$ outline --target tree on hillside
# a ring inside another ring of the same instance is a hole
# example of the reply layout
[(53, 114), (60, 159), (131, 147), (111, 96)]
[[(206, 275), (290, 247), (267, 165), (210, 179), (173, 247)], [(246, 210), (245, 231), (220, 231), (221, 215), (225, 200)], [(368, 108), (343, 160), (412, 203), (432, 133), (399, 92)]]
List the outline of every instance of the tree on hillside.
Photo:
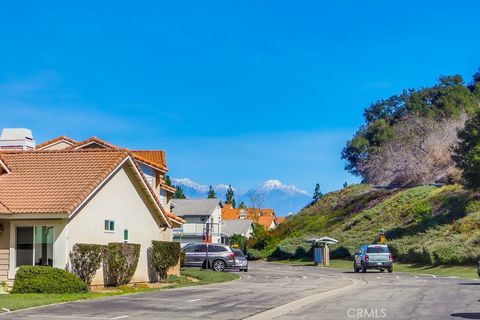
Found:
[(462, 170), (462, 175), (464, 182), (467, 187), (476, 189), (480, 187), (480, 113), (478, 113), (466, 122), (465, 126), (458, 134), (460, 141), (457, 147), (455, 148), (453, 157), (458, 168)]
[(164, 179), (167, 186), (173, 187), (171, 179), (169, 176), (170, 175), (165, 175)]
[(343, 187), (344, 189), (348, 187), (348, 183), (346, 182), (344, 182)]
[(186, 197), (184, 193), (183, 188), (180, 186), (176, 186), (175, 189), (176, 187), (176, 191), (173, 195), (172, 198), (175, 199), (186, 199)]
[(323, 197), (323, 193), (321, 192), (319, 183), (317, 183), (315, 187), (314, 193), (313, 196), (313, 202), (311, 203), (315, 203), (317, 202)]
[(454, 165), (451, 155), (457, 141), (456, 131), (463, 126), (466, 119), (480, 109), (479, 98), (465, 84), (459, 75), (441, 77), (435, 86), (418, 90), (406, 90), (400, 94), (377, 102), (368, 107), (364, 113), (365, 122), (348, 142), (342, 152), (342, 159), (346, 160), (345, 168), (350, 172), (363, 178), (363, 182), (379, 185), (403, 186), (435, 182), (445, 180)]
[(231, 185), (229, 185), (229, 189), (228, 187), (226, 194), (226, 199), (225, 203), (227, 204), (231, 204), (235, 209), (236, 205), (234, 195), (234, 191)]
[(212, 186), (210, 185), (207, 197), (209, 199), (213, 199), (217, 198), (216, 194)]

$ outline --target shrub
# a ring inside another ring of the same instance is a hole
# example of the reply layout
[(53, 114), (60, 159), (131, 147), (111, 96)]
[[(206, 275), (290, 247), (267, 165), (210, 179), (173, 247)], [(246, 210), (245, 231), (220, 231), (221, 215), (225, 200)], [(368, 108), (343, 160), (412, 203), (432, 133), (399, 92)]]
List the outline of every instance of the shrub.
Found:
[(466, 213), (476, 213), (480, 212), (480, 200), (473, 200), (469, 202), (466, 207)]
[(265, 258), (263, 251), (257, 249), (249, 248), (247, 250), (248, 259), (251, 260), (257, 260)]
[(87, 284), (90, 285), (93, 278), (96, 272), (100, 268), (105, 246), (96, 244), (75, 244), (70, 254), (70, 258), (72, 266), (72, 272), (80, 278)]
[(167, 271), (178, 264), (180, 257), (180, 244), (176, 242), (156, 241), (152, 241), (152, 263), (153, 267), (157, 272), (161, 281), (165, 281), (167, 278)]
[(88, 291), (88, 286), (80, 278), (73, 274), (61, 269), (45, 266), (21, 266), (17, 271), (12, 292), (13, 293), (49, 293), (47, 294), (82, 293)]
[(140, 253), (140, 244), (120, 243), (109, 243), (106, 248), (103, 262), (104, 280), (105, 284), (111, 286), (115, 286), (128, 284), (131, 280), (137, 267)]
[(430, 204), (425, 202), (424, 202), (417, 204), (413, 209), (413, 217), (414, 221), (419, 222), (432, 215), (432, 208)]
[(349, 249), (343, 246), (341, 246), (336, 248), (330, 252), (330, 258), (333, 259), (350, 258), (351, 256)]

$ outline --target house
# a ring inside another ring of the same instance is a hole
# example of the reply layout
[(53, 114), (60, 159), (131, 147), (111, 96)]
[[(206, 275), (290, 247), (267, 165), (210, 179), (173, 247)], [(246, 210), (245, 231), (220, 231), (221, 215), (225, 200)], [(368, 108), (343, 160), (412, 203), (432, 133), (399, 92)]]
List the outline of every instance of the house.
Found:
[(279, 225), (278, 219), (274, 210), (267, 208), (235, 208), (230, 204), (225, 204), (222, 210), (222, 220), (236, 220), (247, 219), (251, 221), (257, 225), (261, 225), (267, 230), (275, 229)]
[[(140, 166), (142, 172), (158, 196), (163, 207), (167, 209), (167, 204), (175, 192), (176, 189), (166, 184), (164, 178), (168, 170), (166, 160), (165, 152), (162, 150), (128, 150), (136, 161)], [(36, 146), (35, 150), (52, 150), (71, 149), (75, 150), (94, 149), (103, 149), (126, 150), (126, 149), (119, 147), (97, 137), (92, 137), (80, 142), (65, 136), (61, 136), (43, 143)]]
[(231, 244), (231, 238), (235, 235), (241, 235), (248, 239), (252, 238), (253, 232), (253, 221), (246, 219), (239, 219), (237, 220), (222, 220), (221, 224), (222, 228), (222, 238), (221, 242), (224, 244)]
[(194, 200), (186, 199), (172, 199), (170, 203), (171, 211), (176, 215), (184, 219), (185, 223), (181, 227), (173, 229), (173, 233), (174, 240), (183, 243), (207, 242), (212, 243), (221, 243), (222, 226), (221, 221), (221, 210), (220, 201), (217, 199), (198, 199)]
[[(112, 242), (123, 242), (140, 243), (141, 249), (138, 267), (133, 277), (132, 282), (145, 282), (149, 280), (147, 252), (152, 240), (171, 240), (171, 229), (181, 226), (182, 220), (164, 209), (156, 193), (147, 180), (133, 154), (127, 150), (105, 149), (64, 149), (51, 151), (0, 151), (0, 281), (12, 281), (19, 265), (44, 265), (65, 269), (69, 269), (69, 254), (76, 243), (86, 243), (105, 244)], [(103, 272), (99, 268), (92, 284), (103, 284)]]

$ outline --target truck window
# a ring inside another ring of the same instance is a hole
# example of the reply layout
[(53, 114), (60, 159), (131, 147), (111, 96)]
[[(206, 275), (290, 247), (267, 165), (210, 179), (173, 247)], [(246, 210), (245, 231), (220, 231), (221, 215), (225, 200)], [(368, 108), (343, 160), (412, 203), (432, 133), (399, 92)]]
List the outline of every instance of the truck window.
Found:
[(368, 247), (367, 249), (367, 253), (389, 253), (389, 251), (388, 247), (382, 246), (376, 246), (372, 247)]

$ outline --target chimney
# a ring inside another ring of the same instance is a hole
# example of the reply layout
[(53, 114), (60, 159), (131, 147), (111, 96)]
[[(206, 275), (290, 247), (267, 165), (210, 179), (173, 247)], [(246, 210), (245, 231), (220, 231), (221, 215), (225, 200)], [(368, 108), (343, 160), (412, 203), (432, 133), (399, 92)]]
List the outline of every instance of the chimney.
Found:
[(30, 129), (18, 128), (4, 128), (0, 136), (0, 150), (31, 150), (35, 149), (36, 144)]

